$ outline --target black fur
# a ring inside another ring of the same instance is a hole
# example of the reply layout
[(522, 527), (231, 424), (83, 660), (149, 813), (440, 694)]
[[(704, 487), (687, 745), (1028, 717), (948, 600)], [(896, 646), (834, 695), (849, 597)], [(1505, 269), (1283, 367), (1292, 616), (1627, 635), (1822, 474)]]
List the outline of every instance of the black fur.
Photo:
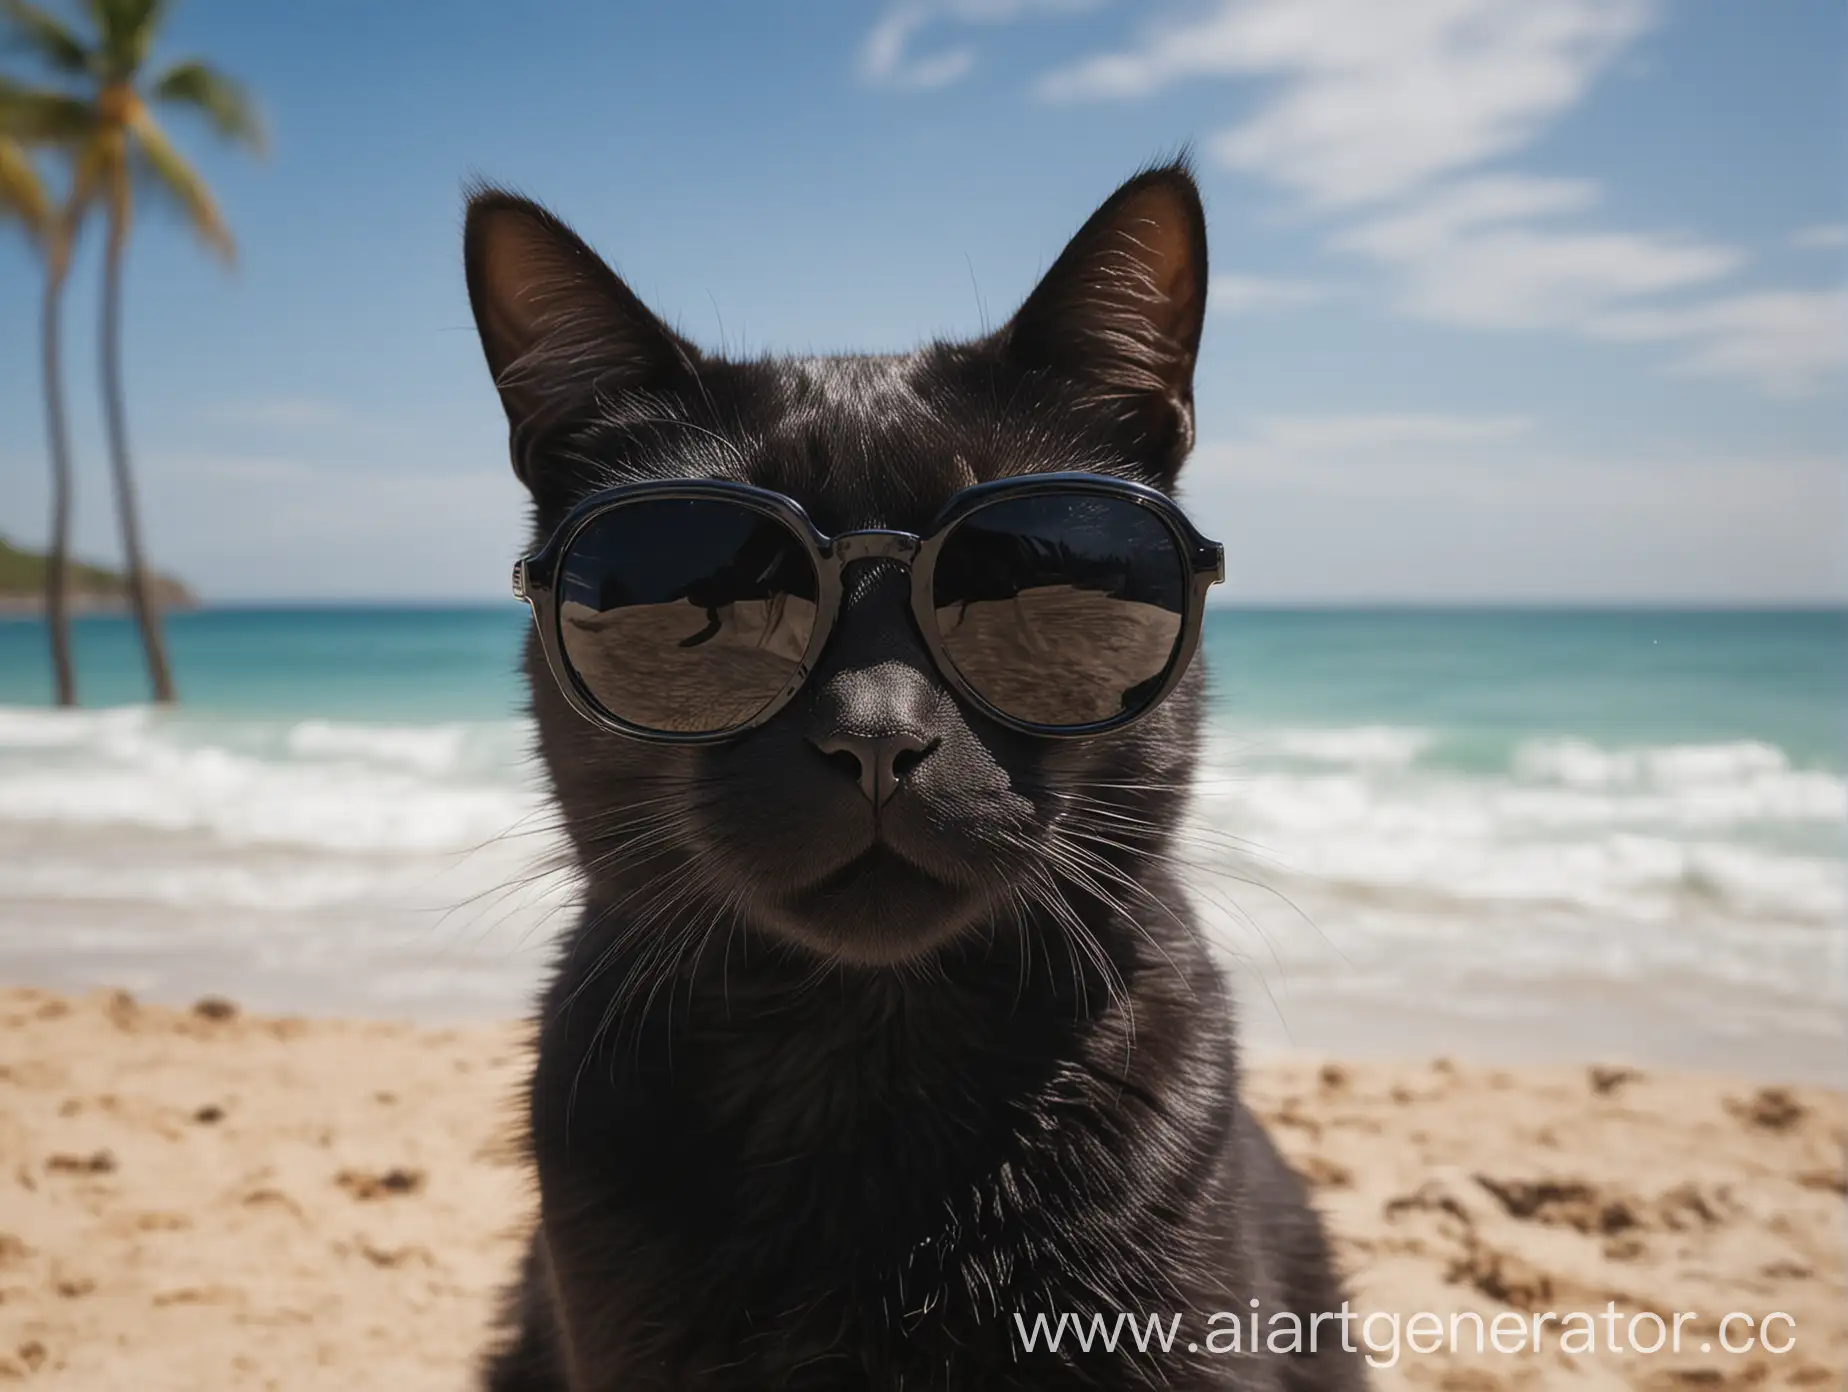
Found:
[[(912, 626), (899, 573), (870, 562), (855, 572), (832, 645), (804, 691), (768, 725), (732, 742), (692, 749), (641, 744), (591, 727), (567, 707), (535, 646), (527, 662), (543, 758), (583, 876), (584, 910), (543, 1001), (529, 1112), (542, 1215), (485, 1383), (496, 1392), (676, 1389), (1351, 1388), (1361, 1367), (1323, 1324), (1317, 1357), (1206, 1352), (1211, 1312), (1337, 1311), (1342, 1298), (1301, 1188), (1238, 1098), (1228, 999), (1168, 854), (1200, 735), (1203, 678), (1197, 668), (1164, 707), (1127, 730), (1090, 741), (1043, 741), (1005, 731), (958, 705), (933, 669)], [(663, 326), (575, 236), (532, 203), (488, 189), (471, 199), (466, 242), (469, 288), (542, 538), (575, 500), (614, 481), (675, 475), (743, 479), (793, 495), (826, 532), (875, 525), (921, 530), (944, 499), (974, 481), (1029, 471), (1087, 468), (1171, 486), (1193, 438), (1191, 380), (1206, 298), (1205, 226), (1191, 176), (1178, 164), (1144, 172), (1098, 210), (1010, 323), (986, 339), (893, 357), (731, 362), (703, 354)], [(1200, 1351), (1023, 1353), (1013, 1315), (1182, 1312)], [(923, 750), (877, 815), (840, 744), (895, 735)]]

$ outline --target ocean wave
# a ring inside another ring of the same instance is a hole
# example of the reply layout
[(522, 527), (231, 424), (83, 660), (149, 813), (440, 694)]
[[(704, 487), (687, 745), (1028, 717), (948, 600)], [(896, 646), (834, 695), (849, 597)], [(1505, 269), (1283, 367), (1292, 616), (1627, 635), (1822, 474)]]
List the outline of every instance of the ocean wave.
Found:
[(289, 727), (283, 744), (289, 754), (299, 759), (354, 760), (410, 769), (430, 776), (460, 772), (470, 728), (462, 723), (420, 727), (341, 724), (326, 720), (312, 718)]
[[(1429, 819), (1407, 809), (1386, 809), (1367, 824), (1351, 824), (1345, 835), (1323, 827), (1312, 835), (1283, 835), (1241, 816), (1211, 820), (1211, 831), (1184, 852), (1198, 874), (1210, 879), (1224, 874), (1241, 859), (1270, 884), (1307, 880), (1352, 902), (1394, 903), (1404, 909), (1452, 915), (1491, 905), (1580, 910), (1631, 922), (1663, 923), (1691, 914), (1828, 927), (1840, 923), (1845, 907), (1840, 861), (1726, 843), (1620, 833), (1575, 842), (1517, 841), (1472, 831), (1459, 820)], [(1248, 844), (1232, 852), (1212, 833), (1233, 827)]]
[[(1781, 749), (1757, 742), (1608, 749), (1581, 739), (1534, 740), (1515, 746), (1503, 771), (1474, 775), (1428, 760), (1287, 770), (1250, 758), (1248, 737), (1216, 739), (1196, 802), (1188, 854), (1206, 869), (1243, 864), (1267, 875), (1313, 881), (1355, 903), (1389, 901), (1438, 913), (1511, 903), (1566, 908), (1632, 921), (1663, 922), (1688, 913), (1815, 925), (1838, 925), (1848, 904), (1843, 885), (1841, 832), (1848, 823), (1848, 784), (1836, 773), (1795, 767)], [(1341, 750), (1346, 732), (1333, 731), (1322, 749)], [(1348, 751), (1366, 751), (1366, 739), (1355, 739)]]
[(1583, 739), (1569, 737), (1527, 741), (1517, 748), (1512, 765), (1517, 778), (1591, 789), (1650, 787), (1660, 789), (1703, 788), (1724, 785), (1754, 784), (1794, 772), (1785, 751), (1764, 741), (1746, 740), (1711, 744), (1628, 747), (1609, 750)]
[(280, 916), (346, 909), (444, 914), (462, 921), (517, 910), (554, 907), (571, 896), (575, 881), (568, 872), (535, 867), (534, 846), (504, 841), (473, 855), (437, 857), (318, 854), (271, 856), (212, 854), (209, 847), (171, 845), (158, 841), (125, 844), (118, 838), (101, 857), (93, 843), (20, 858), (9, 866), (5, 896), (15, 902), (236, 911), (239, 915)]
[(142, 728), (149, 722), (153, 712), (144, 707), (121, 707), (95, 711), (81, 710), (50, 710), (0, 706), (0, 755), (23, 751), (77, 747), (97, 742), (111, 731)]
[(1276, 754), (1307, 762), (1360, 767), (1407, 767), (1435, 743), (1435, 735), (1428, 730), (1377, 725), (1346, 728), (1299, 728), (1265, 732), (1251, 737), (1251, 749), (1260, 754)]
[(1642, 815), (1694, 822), (1761, 820), (1840, 821), (1848, 817), (1848, 782), (1834, 772), (1795, 768), (1783, 750), (1760, 741), (1606, 749), (1578, 738), (1529, 741), (1515, 750), (1513, 775), (1523, 782), (1593, 794), (1611, 794)]
[(526, 735), (519, 721), (428, 727), (223, 719), (126, 708), (95, 712), (0, 712), (0, 820), (97, 828), (114, 826), (197, 833), (227, 845), (291, 845), (347, 852), (454, 852), (488, 841), (531, 819), (541, 803), (522, 761)]
[[(1390, 902), (1440, 913), (1491, 905), (1551, 906), (1650, 923), (1690, 914), (1807, 924), (1839, 923), (1844, 911), (1840, 834), (1848, 823), (1848, 784), (1835, 772), (1797, 767), (1780, 748), (1759, 741), (1610, 749), (1574, 736), (1513, 743), (1502, 766), (1475, 773), (1442, 764), (1443, 742), (1435, 732), (1380, 724), (1349, 727), (1217, 731), (1210, 744), (1184, 852), (1210, 874), (1244, 869), (1314, 881), (1352, 903)], [(493, 873), (514, 876), (521, 856), (540, 857), (555, 846), (550, 815), (530, 757), (531, 725), (520, 720), (403, 725), (347, 721), (236, 719), (135, 708), (67, 713), (0, 708), (0, 822), (15, 836), (66, 835), (65, 852), (17, 881), (21, 892), (59, 898), (131, 899), (138, 883), (157, 901), (310, 907), (403, 889), (393, 858), (420, 867), (503, 841), (512, 847)], [(102, 864), (87, 886), (79, 867), (125, 835), (176, 836), (131, 864)]]
[(380, 905), (399, 902), (429, 887), (431, 876), (423, 866), (327, 861), (284, 867), (264, 864), (151, 862), (110, 856), (101, 863), (91, 859), (40, 859), (9, 871), (8, 895), (15, 899), (102, 905), (158, 905), (174, 908), (230, 909), (255, 914), (291, 914), (370, 901)]

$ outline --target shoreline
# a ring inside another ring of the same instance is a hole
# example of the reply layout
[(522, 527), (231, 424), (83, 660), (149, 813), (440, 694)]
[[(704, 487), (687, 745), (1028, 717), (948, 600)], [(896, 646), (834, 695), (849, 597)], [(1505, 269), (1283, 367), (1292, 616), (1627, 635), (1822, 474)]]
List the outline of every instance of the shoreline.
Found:
[[(487, 1338), (495, 1291), (512, 1275), (533, 1200), (514, 1125), (525, 1030), (505, 1021), (440, 1026), (251, 1014), (224, 1000), (174, 1009), (103, 991), (81, 996), (7, 987), (0, 1005), (0, 1374), (76, 1388), (215, 1386), (432, 1388), (461, 1386)], [(1848, 1105), (1840, 1093), (1681, 1070), (1556, 1066), (1499, 1067), (1455, 1058), (1384, 1062), (1256, 1050), (1247, 1065), (1246, 1095), (1322, 1207), (1357, 1311), (1534, 1318), (1543, 1311), (1689, 1311), (1687, 1346), (1678, 1354), (1410, 1352), (1373, 1374), (1376, 1387), (1839, 1386), (1848, 1367), (1848, 1296), (1841, 1243)], [(1789, 1354), (1726, 1354), (1713, 1344), (1718, 1319), (1730, 1311), (1791, 1314), (1799, 1341)]]

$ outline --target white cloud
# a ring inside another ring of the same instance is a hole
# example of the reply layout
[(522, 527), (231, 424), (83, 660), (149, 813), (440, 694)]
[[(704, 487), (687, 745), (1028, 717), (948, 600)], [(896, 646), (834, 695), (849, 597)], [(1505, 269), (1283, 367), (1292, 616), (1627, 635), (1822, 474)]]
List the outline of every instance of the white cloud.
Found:
[(1481, 228), (1584, 210), (1598, 201), (1598, 187), (1589, 181), (1503, 175), (1478, 178), (1441, 187), (1421, 201), (1402, 205), (1399, 210), (1364, 225), (1368, 247), (1385, 257), (1417, 257), (1454, 243), (1463, 235)]
[(1400, 307), (1419, 317), (1470, 327), (1497, 329), (1579, 327), (1630, 299), (1707, 284), (1732, 272), (1743, 258), (1729, 248), (1682, 236), (1555, 228), (1543, 220), (1592, 205), (1598, 192), (1587, 182), (1498, 176), (1463, 181), (1439, 189), (1415, 205), (1361, 222), (1335, 237), (1335, 245), (1398, 270)]
[(1010, 22), (1034, 12), (1073, 11), (1092, 7), (1099, 0), (901, 0), (887, 9), (862, 42), (857, 66), (862, 80), (871, 85), (911, 91), (931, 90), (955, 84), (974, 70), (976, 50), (964, 42), (926, 52), (918, 52), (917, 39), (944, 20), (968, 25), (995, 25)]
[(915, 36), (935, 18), (933, 7), (924, 5), (901, 5), (889, 11), (869, 33), (862, 46), (859, 66), (863, 81), (906, 90), (926, 90), (954, 83), (969, 72), (974, 62), (974, 52), (966, 47), (951, 48), (922, 58), (909, 55), (907, 50)]
[(1790, 236), (1792, 245), (1801, 249), (1831, 249), (1848, 247), (1848, 223), (1831, 223), (1814, 225), (1800, 229)]
[[(1292, 190), (1312, 208), (1341, 218), (1327, 245), (1387, 270), (1393, 303), (1406, 315), (1465, 328), (1568, 332), (1600, 340), (1676, 345), (1672, 370), (1728, 378), (1777, 395), (1818, 390), (1838, 380), (1844, 354), (1839, 295), (1806, 291), (1717, 294), (1713, 288), (1747, 262), (1740, 250), (1687, 232), (1602, 228), (1583, 219), (1599, 202), (1599, 185), (1584, 179), (1542, 178), (1492, 167), (1527, 147), (1585, 98), (1594, 84), (1661, 16), (1655, 0), (1200, 0), (1146, 27), (1129, 45), (1045, 76), (1038, 94), (1053, 101), (1135, 99), (1188, 79), (1229, 77), (1262, 83), (1249, 116), (1212, 137), (1208, 147), (1221, 163)], [(1077, 0), (904, 0), (869, 37), (862, 64), (870, 79), (918, 87), (956, 80), (974, 59), (966, 47), (913, 58), (908, 49), (919, 31), (939, 18), (994, 22)], [(1312, 303), (1327, 292), (1315, 282), (1232, 276), (1215, 279), (1212, 303), (1233, 314)], [(1807, 249), (1848, 245), (1848, 223), (1800, 229), (1790, 240)]]
[(1213, 312), (1236, 315), (1298, 307), (1323, 301), (1329, 297), (1332, 289), (1323, 283), (1295, 279), (1219, 274), (1212, 277), (1207, 301)]
[(1687, 374), (1722, 377), (1749, 382), (1774, 395), (1801, 395), (1841, 382), (1848, 367), (1848, 292), (1831, 290), (1742, 293), (1685, 306), (1643, 308), (1607, 315), (1592, 325), (1592, 332), (1615, 340), (1676, 343), (1685, 349), (1673, 368)]
[(1655, 8), (1648, 0), (1219, 0), (1196, 19), (1150, 27), (1130, 49), (1094, 58), (1043, 79), (1039, 92), (1052, 101), (1139, 97), (1192, 77), (1265, 75), (1279, 79), (1279, 87), (1247, 120), (1219, 134), (1209, 147), (1228, 166), (1267, 177), (1324, 206), (1355, 205), (1404, 194), (1435, 179), (1526, 146), (1555, 118), (1578, 103), (1599, 73), (1653, 22)]
[(1417, 317), (1464, 327), (1497, 330), (1558, 329), (1608, 341), (1679, 346), (1671, 371), (1732, 380), (1776, 396), (1812, 393), (1838, 383), (1848, 362), (1848, 302), (1839, 291), (1762, 291), (1667, 303), (1663, 297), (1713, 285), (1735, 272), (1746, 258), (1734, 248), (1681, 235), (1584, 230), (1556, 225), (1555, 219), (1595, 204), (1597, 188), (1587, 182), (1486, 175), (1440, 187), (1413, 205), (1365, 220), (1336, 235), (1333, 244), (1395, 270), (1399, 308)]
[[(1712, 288), (1746, 262), (1738, 249), (1684, 233), (1616, 230), (1581, 221), (1600, 199), (1595, 182), (1488, 171), (1482, 167), (1520, 151), (1583, 100), (1600, 74), (1657, 21), (1654, 0), (1211, 0), (1202, 11), (1146, 29), (1134, 44), (1045, 77), (1039, 93), (1051, 100), (1135, 99), (1191, 77), (1270, 78), (1250, 116), (1216, 136), (1209, 147), (1222, 163), (1292, 190), (1312, 206), (1347, 218), (1328, 244), (1389, 271), (1394, 303), (1409, 316), (1474, 329), (1566, 331), (1597, 339), (1679, 346), (1671, 370), (1731, 379), (1776, 395), (1814, 391), (1839, 381), (1845, 352), (1841, 295), (1830, 292), (1772, 291), (1713, 296)], [(1826, 224), (1797, 231), (1792, 244), (1812, 249), (1848, 245), (1848, 224)], [(1232, 310), (1285, 302), (1254, 286), (1244, 299), (1233, 289)]]

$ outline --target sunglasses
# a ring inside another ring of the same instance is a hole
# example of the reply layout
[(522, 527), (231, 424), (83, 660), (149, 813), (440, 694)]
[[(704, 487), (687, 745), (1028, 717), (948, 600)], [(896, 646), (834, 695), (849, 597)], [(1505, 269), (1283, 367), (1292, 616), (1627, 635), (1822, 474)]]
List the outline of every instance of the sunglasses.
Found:
[(777, 492), (725, 481), (646, 482), (603, 490), (572, 509), (542, 549), (515, 565), (512, 591), (531, 606), (549, 666), (572, 707), (595, 724), (642, 739), (693, 744), (732, 737), (767, 722), (797, 693), (820, 659), (842, 608), (844, 570), (858, 562), (889, 562), (908, 568), (913, 619), (937, 669), (962, 699), (1003, 726), (1042, 737), (1085, 736), (1119, 728), (1152, 711), (1175, 688), (1197, 649), (1207, 589), (1223, 578), (1223, 547), (1201, 536), (1171, 499), (1143, 485), (1098, 475), (1059, 472), (975, 485), (952, 496), (924, 535), (875, 528), (825, 536), (795, 501)]

